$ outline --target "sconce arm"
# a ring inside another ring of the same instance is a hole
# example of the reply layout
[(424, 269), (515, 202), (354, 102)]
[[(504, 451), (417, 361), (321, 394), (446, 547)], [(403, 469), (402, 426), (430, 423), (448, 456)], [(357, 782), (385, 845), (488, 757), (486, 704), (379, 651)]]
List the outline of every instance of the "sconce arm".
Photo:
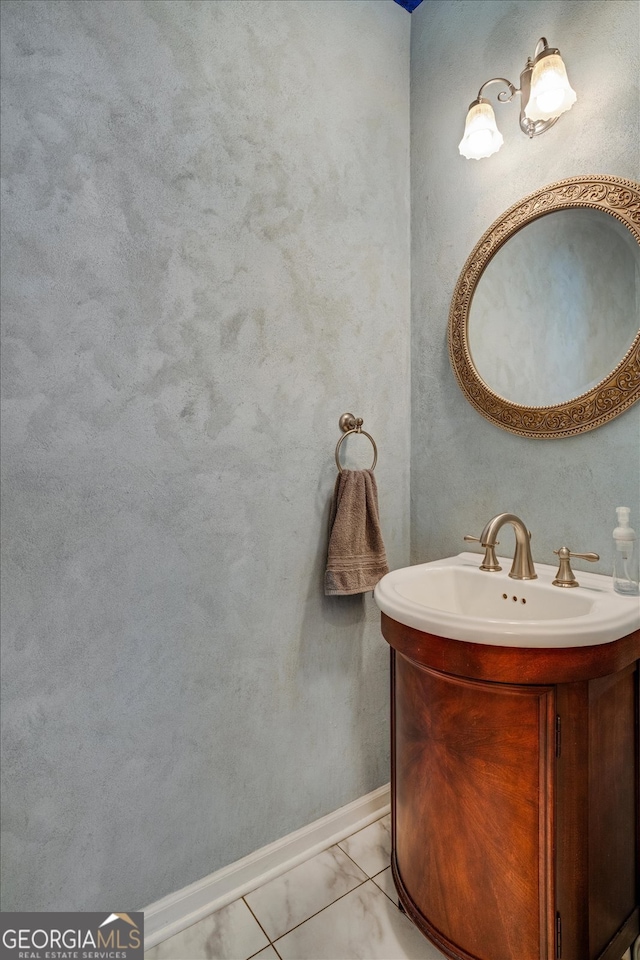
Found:
[(478, 101), (483, 101), (483, 93), (490, 84), (499, 83), (504, 84), (508, 89), (500, 92), (496, 98), (501, 102), (510, 102), (516, 94), (520, 92), (510, 81), (505, 78), (493, 78), (483, 83), (478, 93)]
[(544, 50), (549, 50), (549, 45), (546, 37), (541, 37), (538, 42), (535, 49), (534, 54), (534, 59)]

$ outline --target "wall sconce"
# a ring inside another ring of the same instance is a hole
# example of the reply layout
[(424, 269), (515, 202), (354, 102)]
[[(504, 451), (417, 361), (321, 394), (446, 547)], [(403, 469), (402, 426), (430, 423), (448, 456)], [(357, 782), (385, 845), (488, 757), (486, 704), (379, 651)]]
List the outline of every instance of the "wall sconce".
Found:
[(494, 78), (487, 81), (480, 88), (477, 99), (470, 104), (463, 137), (459, 145), (459, 153), (470, 160), (488, 157), (498, 151), (503, 143), (503, 138), (497, 127), (494, 112), (490, 102), (483, 97), (483, 92), (491, 83), (505, 84), (508, 89), (500, 92), (497, 98), (501, 103), (510, 102), (517, 93), (521, 95), (520, 128), (530, 138), (540, 135), (552, 126), (562, 113), (570, 109), (577, 99), (576, 93), (570, 86), (565, 67), (558, 49), (549, 47), (546, 38), (542, 37), (537, 43), (533, 61), (530, 57), (520, 76), (520, 90), (504, 78)]

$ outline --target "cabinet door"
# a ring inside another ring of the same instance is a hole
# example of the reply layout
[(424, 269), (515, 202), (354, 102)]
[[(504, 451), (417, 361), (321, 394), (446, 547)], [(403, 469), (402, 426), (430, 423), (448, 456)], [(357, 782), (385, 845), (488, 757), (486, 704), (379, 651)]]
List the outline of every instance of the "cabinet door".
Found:
[(553, 831), (555, 739), (555, 699), (553, 687), (498, 684), (465, 680), (429, 669), (396, 653), (393, 684), (394, 714), (394, 857), (400, 883), (410, 900), (410, 912), (429, 937), (456, 956), (493, 960), (544, 960), (555, 955), (555, 914), (553, 892)]
[(640, 930), (640, 862), (638, 857), (640, 829), (639, 781), (638, 668), (633, 664), (614, 674), (578, 683), (559, 685), (557, 689), (557, 708), (562, 720), (562, 747), (557, 763), (556, 860), (556, 903), (562, 917), (563, 960), (618, 960)]

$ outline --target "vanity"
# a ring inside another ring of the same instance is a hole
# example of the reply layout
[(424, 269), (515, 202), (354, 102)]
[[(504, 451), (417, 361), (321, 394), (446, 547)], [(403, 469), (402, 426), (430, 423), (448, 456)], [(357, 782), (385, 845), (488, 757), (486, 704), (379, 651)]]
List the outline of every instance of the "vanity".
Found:
[[(599, 560), (598, 554), (573, 554), (567, 546), (558, 547), (558, 567), (532, 562), (529, 530), (518, 516), (495, 515), (476, 538), (486, 555), (467, 553), (390, 572), (376, 586), (375, 599), (382, 612), (382, 631), (391, 648), (392, 786), (392, 868), (401, 907), (417, 926), (451, 960), (619, 960), (640, 934), (640, 598), (614, 594), (611, 576), (571, 571), (570, 559)], [(604, 426), (640, 399), (640, 337), (637, 292), (640, 288), (640, 183), (611, 176), (579, 176), (549, 185), (514, 204), (482, 235), (463, 267), (452, 297), (447, 334), (452, 371), (465, 399), (492, 425), (531, 441), (562, 440)], [(513, 562), (496, 557), (497, 533), (511, 524), (516, 538)], [(576, 497), (561, 485), (556, 496)]]
[(612, 593), (610, 577), (580, 573), (580, 588), (564, 591), (552, 585), (556, 567), (536, 564), (538, 577), (533, 581), (510, 579), (508, 559), (502, 571), (481, 572), (479, 555), (469, 554), (391, 572), (378, 584), (375, 597), (382, 611), (382, 631), (391, 648), (392, 748), (392, 868), (401, 907), (418, 927), (448, 958), (463, 960), (619, 960), (640, 932), (639, 821), (639, 740), (638, 727), (640, 636), (638, 602)]

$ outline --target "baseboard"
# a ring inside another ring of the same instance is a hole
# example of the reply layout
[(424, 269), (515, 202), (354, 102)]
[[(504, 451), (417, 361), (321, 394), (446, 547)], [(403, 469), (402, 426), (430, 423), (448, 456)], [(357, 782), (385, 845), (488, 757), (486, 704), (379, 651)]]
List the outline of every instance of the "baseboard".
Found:
[(390, 810), (390, 786), (387, 784), (324, 817), (278, 840), (186, 887), (155, 902), (144, 909), (145, 921), (145, 950), (172, 936), (304, 861), (385, 815)]

